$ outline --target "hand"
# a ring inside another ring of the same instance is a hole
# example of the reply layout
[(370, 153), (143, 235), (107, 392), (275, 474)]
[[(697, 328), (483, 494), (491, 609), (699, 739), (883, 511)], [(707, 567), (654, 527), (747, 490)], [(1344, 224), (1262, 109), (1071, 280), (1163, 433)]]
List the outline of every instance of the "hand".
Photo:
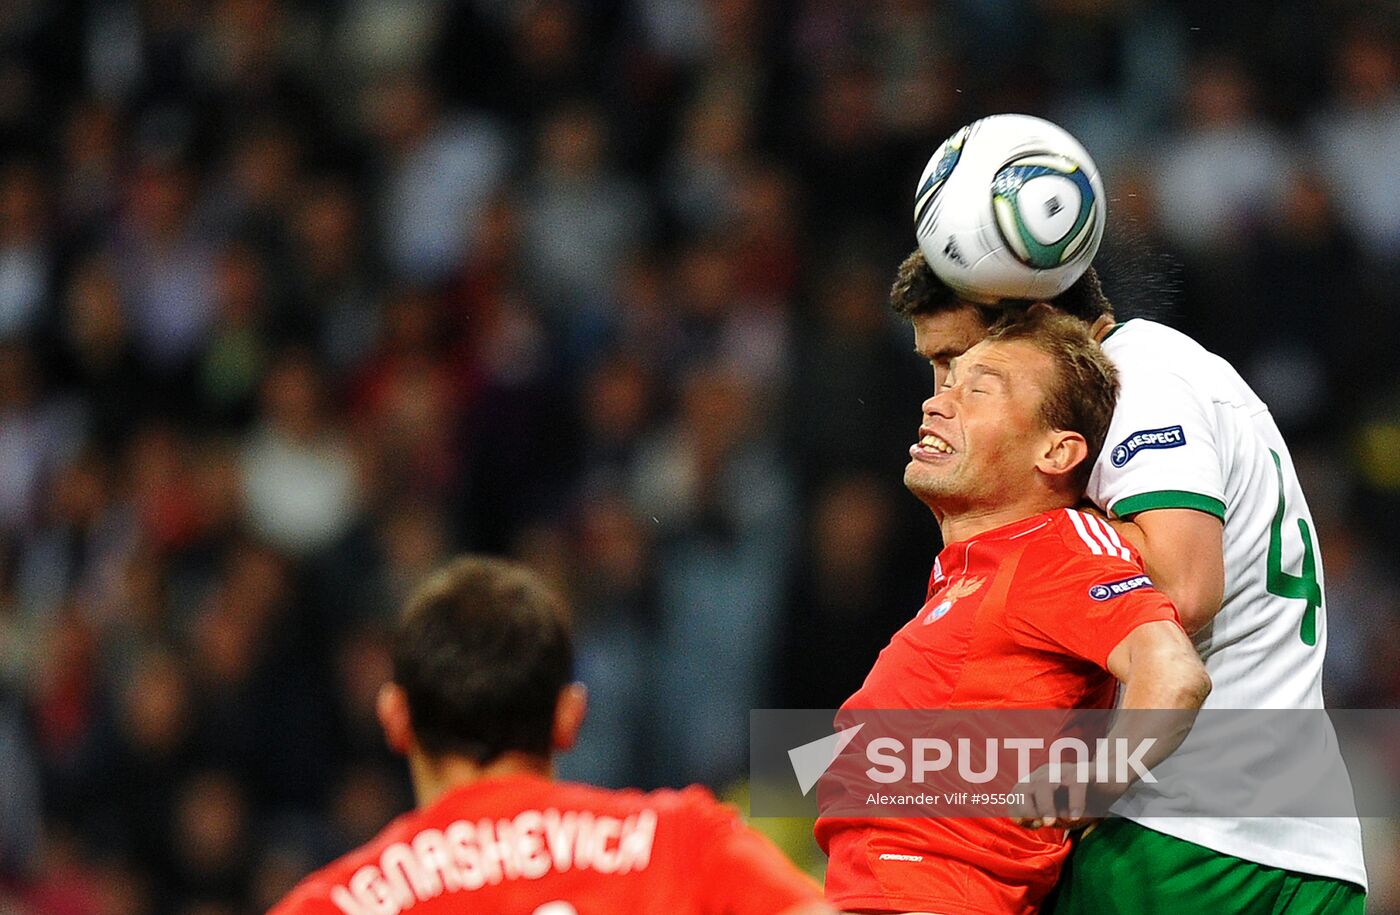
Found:
[(1028, 779), (1016, 786), (1015, 792), (1023, 796), (1024, 803), (1011, 805), (1011, 819), (1018, 825), (1030, 829), (1047, 828), (1077, 829), (1087, 827), (1098, 821), (1099, 816), (1085, 815), (1090, 801), (1106, 810), (1123, 792), (1127, 786), (1093, 783), (1090, 777), (1091, 763), (1061, 766), (1053, 779), (1051, 767), (1047, 764), (1030, 773)]

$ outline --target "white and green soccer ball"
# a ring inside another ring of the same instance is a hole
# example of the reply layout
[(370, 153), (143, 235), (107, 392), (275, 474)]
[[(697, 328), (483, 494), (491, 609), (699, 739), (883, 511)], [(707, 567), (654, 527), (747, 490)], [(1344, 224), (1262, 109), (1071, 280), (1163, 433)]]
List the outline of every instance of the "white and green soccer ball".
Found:
[(1051, 122), (1028, 115), (1006, 114), (985, 117), (959, 130), (936, 150), (925, 168), (915, 196), (914, 215), (918, 243), (933, 271), (965, 300), (988, 303), (1006, 299), (1045, 300), (1063, 292), (1084, 273), (1099, 248), (1106, 220), (1106, 200), (1099, 172), (1084, 147), (1067, 132)]

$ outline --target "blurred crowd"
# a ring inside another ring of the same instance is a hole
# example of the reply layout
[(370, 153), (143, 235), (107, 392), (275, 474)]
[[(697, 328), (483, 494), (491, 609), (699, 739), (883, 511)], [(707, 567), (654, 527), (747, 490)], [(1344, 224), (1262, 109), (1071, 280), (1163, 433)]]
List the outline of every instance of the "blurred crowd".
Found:
[(578, 676), (591, 687), (592, 719), (562, 773), (607, 784), (730, 784), (745, 772), (748, 708), (837, 706), (922, 596), (939, 534), (899, 481), (932, 378), (884, 300), (896, 263), (912, 248), (911, 191), (929, 153), (963, 122), (997, 110), (1041, 113), (1081, 136), (1106, 176), (1110, 230), (1099, 264), (1121, 316), (1152, 316), (1187, 330), (1242, 368), (1288, 433), (1317, 520), (1327, 576), (1329, 702), (1383, 708), (1400, 701), (1400, 527), (1400, 375), (1393, 366), (1400, 335), (1400, 21), (1393, 3), (1275, 0), (1266, 7), (1195, 0), (538, 0), (8, 0), (0, 15), (0, 911), (70, 915), (219, 915), (262, 910), (310, 868), (364, 840), (409, 803), (404, 774), (380, 743), (371, 700), (389, 671), (384, 635), (407, 589), (463, 548), (507, 553), (532, 563), (568, 593), (578, 616)]

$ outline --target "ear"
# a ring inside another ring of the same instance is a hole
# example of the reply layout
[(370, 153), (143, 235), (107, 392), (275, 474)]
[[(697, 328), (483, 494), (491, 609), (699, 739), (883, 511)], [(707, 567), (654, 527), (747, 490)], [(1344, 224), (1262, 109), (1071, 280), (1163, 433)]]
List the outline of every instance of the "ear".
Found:
[(389, 681), (381, 687), (377, 696), (376, 705), (377, 716), (384, 732), (386, 744), (395, 753), (402, 756), (407, 756), (415, 742), (406, 694), (398, 684)]
[(566, 685), (560, 692), (556, 705), (551, 741), (553, 750), (557, 752), (567, 752), (574, 747), (587, 712), (587, 688), (581, 683), (576, 682)]
[(1087, 443), (1083, 436), (1076, 432), (1053, 430), (1046, 438), (1044, 447), (1036, 461), (1036, 468), (1056, 482), (1065, 480), (1070, 473), (1088, 458)]

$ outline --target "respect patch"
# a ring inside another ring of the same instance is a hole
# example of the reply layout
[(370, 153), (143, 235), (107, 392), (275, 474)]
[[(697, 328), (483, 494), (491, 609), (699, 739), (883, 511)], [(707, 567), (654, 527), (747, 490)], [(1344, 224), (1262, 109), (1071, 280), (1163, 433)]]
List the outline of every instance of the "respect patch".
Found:
[(1186, 438), (1181, 424), (1167, 427), (1139, 431), (1130, 435), (1112, 449), (1110, 456), (1111, 463), (1116, 467), (1122, 467), (1140, 451), (1152, 449), (1164, 449), (1180, 447), (1186, 444)]
[(1151, 587), (1152, 583), (1148, 575), (1140, 575), (1113, 582), (1094, 585), (1088, 589), (1089, 596), (1096, 601), (1105, 601), (1144, 587)]

